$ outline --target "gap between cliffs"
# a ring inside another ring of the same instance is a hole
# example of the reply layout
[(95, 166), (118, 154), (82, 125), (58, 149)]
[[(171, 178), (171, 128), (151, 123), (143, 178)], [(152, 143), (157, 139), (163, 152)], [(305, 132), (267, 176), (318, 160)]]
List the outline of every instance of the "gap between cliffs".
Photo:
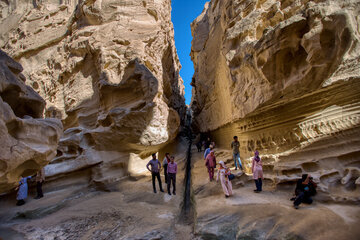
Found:
[(191, 126), (192, 119), (191, 114), (187, 114), (185, 123), (184, 132), (184, 136), (188, 142), (188, 146), (186, 155), (185, 172), (184, 183), (183, 200), (181, 206), (181, 210), (179, 218), (179, 221), (186, 224), (190, 224), (194, 225), (196, 217), (196, 206), (194, 192), (192, 186), (192, 171), (193, 163), (191, 159), (192, 155), (191, 151), (193, 135), (192, 131)]

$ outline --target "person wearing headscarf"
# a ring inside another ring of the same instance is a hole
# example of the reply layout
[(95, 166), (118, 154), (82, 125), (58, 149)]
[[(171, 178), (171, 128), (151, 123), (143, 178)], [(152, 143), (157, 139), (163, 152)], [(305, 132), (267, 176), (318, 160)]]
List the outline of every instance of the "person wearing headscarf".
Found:
[(27, 198), (28, 194), (28, 187), (27, 180), (32, 178), (30, 177), (32, 176), (27, 176), (29, 177), (21, 177), (21, 178), (19, 182), (19, 186), (15, 189), (18, 190), (17, 195), (17, 201), (16, 205), (19, 206), (25, 204), (25, 199)]
[(214, 168), (216, 168), (216, 158), (213, 150), (212, 152), (211, 150), (210, 154), (208, 154), (205, 160), (205, 166), (206, 166), (208, 170), (209, 176), (210, 181), (212, 181), (214, 177)]
[(210, 144), (209, 148), (205, 149), (204, 156), (205, 161), (206, 159), (206, 158), (210, 153), (213, 149), (213, 146), (211, 145)]
[(262, 183), (263, 175), (262, 162), (260, 157), (259, 156), (259, 152), (257, 151), (255, 151), (255, 155), (252, 161), (252, 166), (253, 178), (255, 182), (256, 188), (254, 191), (254, 192), (258, 193), (262, 191)]
[(227, 198), (232, 195), (232, 186), (231, 182), (228, 177), (231, 173), (229, 168), (227, 167), (223, 161), (220, 161), (219, 164), (219, 168), (217, 172), (217, 176), (216, 181), (218, 182), (220, 178), (220, 180), (222, 187), (224, 193), (226, 198)]

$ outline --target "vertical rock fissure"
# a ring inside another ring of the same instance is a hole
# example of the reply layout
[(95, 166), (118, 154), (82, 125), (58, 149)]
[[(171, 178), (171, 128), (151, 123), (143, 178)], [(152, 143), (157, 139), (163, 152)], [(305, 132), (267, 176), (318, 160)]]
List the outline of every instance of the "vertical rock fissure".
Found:
[(184, 130), (185, 136), (188, 142), (188, 147), (186, 157), (185, 175), (184, 180), (184, 191), (183, 200), (181, 208), (180, 221), (182, 221), (188, 224), (193, 224), (195, 219), (196, 214), (195, 207), (195, 199), (193, 195), (192, 182), (192, 177), (191, 173), (192, 169), (192, 163), (191, 159), (192, 155), (191, 151), (192, 145), (192, 140), (191, 119), (191, 115), (187, 115), (187, 117)]

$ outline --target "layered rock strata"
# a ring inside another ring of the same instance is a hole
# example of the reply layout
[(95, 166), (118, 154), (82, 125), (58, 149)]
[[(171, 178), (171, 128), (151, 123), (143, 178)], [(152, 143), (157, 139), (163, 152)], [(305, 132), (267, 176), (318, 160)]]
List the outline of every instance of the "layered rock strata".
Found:
[(1, 33), (1, 47), (24, 66), (24, 75), (29, 79), (32, 86), (47, 102), (46, 116), (52, 116), (61, 119), (65, 129), (64, 136), (61, 140), (57, 156), (47, 168), (48, 176), (58, 176), (91, 167), (91, 181), (103, 184), (114, 182), (126, 174), (135, 173), (144, 168), (143, 158), (175, 139), (186, 109), (183, 96), (184, 92), (183, 82), (179, 75), (180, 65), (175, 48), (173, 28), (171, 21), (171, 4), (169, 0), (135, 0), (115, 1), (111, 0), (61, 1), (50, 1), (35, 1), (31, 4), (26, 1), (9, 1), (2, 4), (2, 18), (0, 27), (7, 30)]
[(257, 148), (263, 156), (266, 174), (273, 184), (280, 186), (296, 180), (303, 173), (311, 173), (319, 184), (319, 188), (328, 194), (329, 198), (336, 201), (359, 201), (360, 181), (360, 67), (359, 22), (360, 0), (336, 1), (327, 0), (317, 1), (302, 0), (298, 1), (287, 0), (281, 1), (268, 0), (226, 1), (212, 0), (205, 8), (203, 12), (191, 25), (193, 36), (191, 56), (194, 63), (195, 71), (192, 84), (194, 88), (192, 107), (194, 114), (194, 125), (202, 132), (210, 132), (218, 146), (228, 148), (234, 135), (239, 135), (241, 144), (241, 155), (249, 167), (251, 153)]
[(4, 193), (17, 186), (21, 176), (27, 176), (35, 174), (35, 172), (50, 162), (56, 154), (59, 139), (62, 133), (62, 125), (60, 120), (56, 119), (42, 119), (45, 102), (32, 88), (25, 84), (25, 76), (21, 73), (23, 69), (21, 65), (8, 56), (7, 54), (0, 50), (0, 148), (0, 193)]

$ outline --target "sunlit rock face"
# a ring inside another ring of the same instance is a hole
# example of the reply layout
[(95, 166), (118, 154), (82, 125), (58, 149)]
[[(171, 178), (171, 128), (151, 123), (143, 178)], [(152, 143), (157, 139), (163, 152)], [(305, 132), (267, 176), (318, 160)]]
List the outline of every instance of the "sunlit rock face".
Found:
[(175, 48), (173, 28), (171, 21), (171, 4), (169, 0), (118, 0), (54, 1), (15, 1), (1, 2), (2, 16), (0, 28), (7, 30), (1, 33), (1, 47), (24, 66), (24, 73), (32, 86), (47, 102), (46, 116), (56, 117), (62, 120), (65, 129), (64, 136), (61, 140), (57, 156), (45, 171), (48, 176), (58, 176), (86, 168), (92, 168), (91, 178), (94, 182), (109, 183), (117, 180), (132, 170), (128, 166), (138, 169), (134, 161), (139, 165), (144, 166), (142, 158), (158, 150), (176, 137), (185, 112), (183, 81), (179, 75), (180, 65)]
[(36, 173), (37, 170), (49, 163), (56, 154), (56, 150), (62, 131), (62, 125), (60, 120), (56, 119), (41, 119), (45, 105), (45, 101), (30, 87), (25, 84), (25, 78), (22, 73), (23, 67), (6, 54), (0, 50), (0, 148), (0, 193), (7, 192), (18, 184), (21, 176), (28, 176)]
[(356, 0), (333, 1), (285, 0), (281, 1), (269, 0), (225, 1), (213, 0), (205, 6), (203, 13), (191, 24), (193, 37), (191, 56), (195, 67), (195, 72), (192, 84), (194, 86), (192, 103), (195, 127), (202, 132), (210, 131), (218, 146), (229, 148), (233, 135), (239, 135), (241, 146), (241, 156), (248, 164), (254, 150), (258, 149), (263, 156), (265, 175), (274, 185), (281, 186), (294, 181), (303, 173), (310, 173), (319, 184), (320, 188), (328, 198), (337, 201), (359, 201), (360, 185), (360, 72), (359, 20), (360, 1)]

